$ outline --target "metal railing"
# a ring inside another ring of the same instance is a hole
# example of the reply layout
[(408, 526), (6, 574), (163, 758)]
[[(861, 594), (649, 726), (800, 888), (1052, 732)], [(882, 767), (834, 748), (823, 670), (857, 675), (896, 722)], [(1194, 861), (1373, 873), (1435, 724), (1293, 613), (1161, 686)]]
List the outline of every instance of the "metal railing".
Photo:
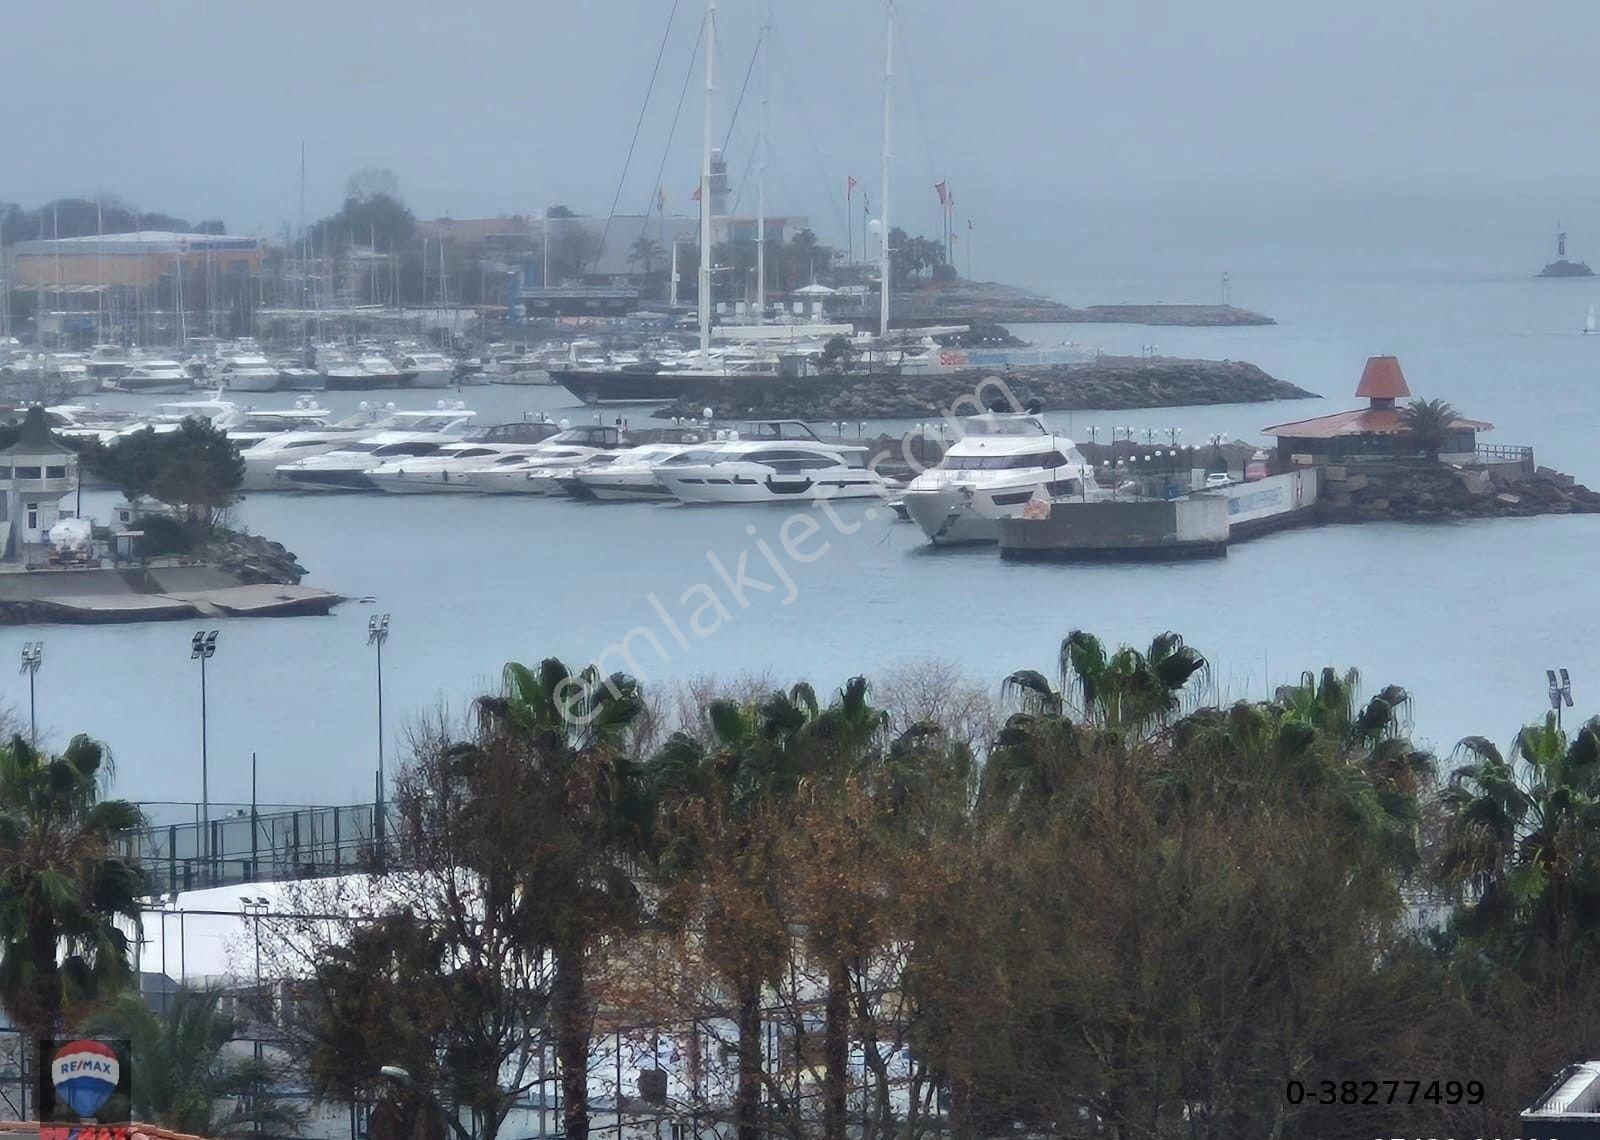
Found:
[(1516, 445), (1480, 444), (1476, 445), (1476, 457), (1478, 462), (1488, 464), (1517, 464), (1527, 474), (1533, 474), (1535, 470), (1534, 449), (1530, 446)]
[(209, 821), (210, 846), (201, 841), (205, 825), (198, 821), (149, 825), (121, 836), (121, 854), (140, 863), (154, 892), (176, 892), (255, 882), (327, 877), (352, 872), (372, 864), (387, 836), (393, 834), (394, 807), (386, 803), (381, 820), (373, 803), (344, 806), (317, 806), (264, 812), (243, 810)]

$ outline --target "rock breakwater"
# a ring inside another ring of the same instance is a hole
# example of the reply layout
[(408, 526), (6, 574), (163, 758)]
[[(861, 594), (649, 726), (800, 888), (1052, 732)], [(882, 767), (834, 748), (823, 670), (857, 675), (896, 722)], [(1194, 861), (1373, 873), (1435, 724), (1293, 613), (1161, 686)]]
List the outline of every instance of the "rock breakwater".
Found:
[[(1045, 410), (1101, 410), (1222, 404), (1313, 398), (1317, 395), (1275, 377), (1247, 362), (1107, 356), (1085, 363), (1020, 369), (998, 375), (982, 369), (929, 374), (865, 374), (820, 378), (761, 380), (733, 378), (709, 381), (694, 393), (657, 411), (655, 415), (694, 417), (709, 405), (718, 419), (763, 418), (795, 418), (816, 420), (901, 418), (973, 412), (974, 393), (987, 405), (1009, 390), (1021, 407), (1036, 399)], [(984, 383), (992, 377), (1002, 380), (1006, 388)]]

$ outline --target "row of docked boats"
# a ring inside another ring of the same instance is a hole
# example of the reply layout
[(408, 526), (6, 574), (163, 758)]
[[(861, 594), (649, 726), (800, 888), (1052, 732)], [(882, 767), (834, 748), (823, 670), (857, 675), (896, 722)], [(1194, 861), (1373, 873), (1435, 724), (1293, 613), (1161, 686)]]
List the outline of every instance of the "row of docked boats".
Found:
[(740, 431), (693, 424), (631, 433), (614, 424), (573, 425), (538, 419), (471, 429), (471, 412), (452, 408), (439, 416), (397, 413), (378, 431), (357, 439), (330, 442), (326, 448), (305, 440), (266, 441), (242, 452), (248, 472), (264, 467), (269, 454), (316, 446), (318, 452), (275, 465), (273, 479), (256, 479), (276, 489), (318, 492), (378, 491), (396, 494), (568, 495), (600, 501), (678, 501), (688, 503), (749, 503), (889, 497), (894, 487), (868, 465), (865, 445), (821, 438), (800, 421), (763, 421)]
[(762, 420), (736, 431), (698, 422), (630, 432), (623, 423), (577, 425), (540, 416), (484, 427), (460, 400), (438, 400), (433, 408), (409, 410), (364, 401), (353, 413), (338, 416), (304, 395), (289, 408), (263, 409), (237, 405), (219, 391), (206, 398), (162, 403), (140, 413), (67, 403), (46, 409), (56, 434), (108, 443), (135, 431), (176, 431), (186, 418), (199, 418), (226, 432), (240, 450), (246, 491), (371, 492), (402, 494), (565, 495), (602, 502), (793, 503), (824, 499), (885, 501), (938, 545), (996, 541), (1001, 519), (1021, 515), (1033, 503), (1095, 501), (1117, 493), (1101, 486), (1094, 467), (1068, 438), (1051, 431), (1036, 413), (991, 413), (963, 418), (937, 464), (907, 479), (884, 473), (891, 467), (860, 442), (821, 438), (805, 423), (793, 420)]
[(1020, 515), (1031, 501), (1093, 501), (1114, 493), (1101, 488), (1093, 466), (1068, 438), (1052, 432), (1036, 414), (991, 413), (960, 419), (957, 437), (936, 465), (907, 480), (886, 476), (863, 443), (822, 438), (801, 421), (768, 419), (735, 431), (698, 423), (631, 432), (619, 424), (573, 425), (541, 418), (475, 428), (474, 414), (458, 403), (423, 412), (387, 412), (379, 422), (302, 430), (264, 438), (243, 450), (248, 489), (323, 492), (375, 491), (396, 494), (566, 495), (600, 501), (673, 501), (687, 503), (772, 503), (819, 499), (883, 499), (938, 544), (995, 541), (1000, 519)]

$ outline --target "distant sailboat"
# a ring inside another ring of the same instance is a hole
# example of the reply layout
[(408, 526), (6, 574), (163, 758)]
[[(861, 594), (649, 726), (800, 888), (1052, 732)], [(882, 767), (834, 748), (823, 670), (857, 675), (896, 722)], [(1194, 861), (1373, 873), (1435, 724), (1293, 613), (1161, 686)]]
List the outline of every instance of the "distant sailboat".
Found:
[(1583, 331), (1585, 335), (1593, 335), (1596, 331), (1596, 309), (1595, 305), (1592, 301), (1589, 305)]

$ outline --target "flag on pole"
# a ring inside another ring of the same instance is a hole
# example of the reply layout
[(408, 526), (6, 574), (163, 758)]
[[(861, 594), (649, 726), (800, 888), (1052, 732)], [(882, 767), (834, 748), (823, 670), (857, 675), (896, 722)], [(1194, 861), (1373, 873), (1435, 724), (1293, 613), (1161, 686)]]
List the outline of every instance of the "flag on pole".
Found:
[(701, 188), (698, 185), (690, 195), (690, 200), (697, 202), (702, 200)]
[(948, 205), (947, 185), (946, 181), (942, 180), (934, 184), (935, 189), (942, 207)]
[(847, 202), (852, 197), (853, 191), (857, 184), (857, 180), (852, 176), (847, 176)]

